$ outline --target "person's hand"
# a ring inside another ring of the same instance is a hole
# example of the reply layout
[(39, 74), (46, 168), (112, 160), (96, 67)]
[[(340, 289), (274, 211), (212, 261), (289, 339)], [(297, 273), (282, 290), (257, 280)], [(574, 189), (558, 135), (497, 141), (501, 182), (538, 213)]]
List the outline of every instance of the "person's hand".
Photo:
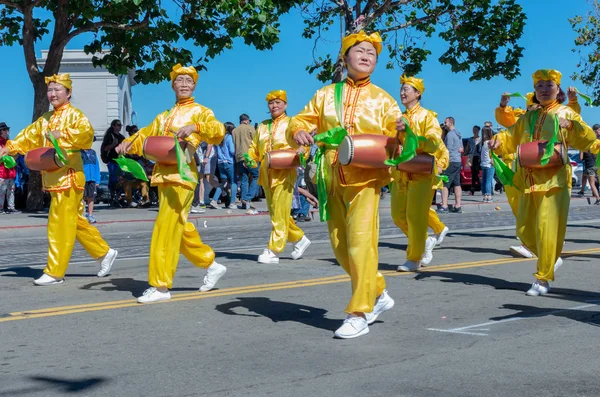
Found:
[(47, 132), (46, 135), (47, 138), (50, 139), (50, 134), (56, 139), (58, 140), (61, 136), (61, 135), (60, 131), (56, 130), (52, 130), (54, 131)]
[(118, 145), (115, 149), (116, 153), (119, 154), (127, 154), (130, 149), (132, 145), (132, 142), (122, 142), (122, 143)]
[(577, 92), (575, 87), (571, 86), (567, 88), (567, 94), (569, 101), (576, 101), (577, 99)]
[(312, 205), (314, 207), (318, 207), (318, 200), (315, 199), (311, 197), (306, 197), (306, 198), (310, 205)]
[(463, 152), (464, 154), (464, 150), (462, 147), (458, 149), (458, 152), (462, 154)]
[(196, 132), (196, 126), (192, 124), (179, 128), (175, 133), (176, 136), (181, 139), (184, 139), (188, 137), (193, 133)]
[(404, 118), (398, 118), (396, 122), (396, 129), (398, 132), (402, 132), (406, 131), (406, 124), (403, 119)]
[(98, 188), (99, 186), (100, 185), (96, 183), (96, 187)]
[(1, 147), (3, 148), (0, 148), (0, 157), (2, 157), (8, 155), (9, 155), (9, 149), (5, 147)]
[(490, 150), (494, 150), (500, 147), (500, 141), (499, 141), (494, 137), (489, 141), (488, 145), (490, 149)]
[(506, 92), (502, 94), (500, 102), (500, 107), (504, 107), (508, 105), (510, 98), (508, 95), (510, 93)]
[(313, 136), (309, 133), (303, 130), (299, 130), (301, 131), (296, 132), (293, 139), (298, 145), (303, 146), (310, 146), (314, 144), (314, 140)]
[(565, 119), (561, 117), (560, 119), (559, 117), (559, 127), (562, 128), (567, 129), (571, 129), (573, 124), (573, 122), (569, 120)]
[(208, 164), (208, 158), (204, 157), (206, 158), (203, 158), (202, 163), (204, 164)]

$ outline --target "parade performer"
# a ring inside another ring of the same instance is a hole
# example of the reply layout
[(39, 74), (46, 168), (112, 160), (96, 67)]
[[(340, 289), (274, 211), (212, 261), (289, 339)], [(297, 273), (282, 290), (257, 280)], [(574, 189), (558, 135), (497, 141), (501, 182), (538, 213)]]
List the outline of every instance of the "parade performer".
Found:
[(347, 78), (340, 83), (329, 85), (317, 91), (313, 98), (300, 113), (292, 118), (287, 131), (288, 137), (300, 145), (311, 145), (315, 142), (309, 132), (316, 129), (319, 134), (315, 138), (320, 145), (314, 160), (318, 164), (317, 177), (319, 204), (322, 220), (328, 220), (328, 229), (333, 250), (338, 262), (351, 277), (352, 297), (346, 309), (348, 315), (343, 324), (334, 334), (337, 338), (353, 338), (369, 333), (369, 326), (382, 312), (391, 308), (394, 302), (387, 292), (384, 278), (378, 271), (379, 205), (381, 188), (389, 183), (391, 179), (389, 168), (368, 169), (341, 165), (337, 158), (337, 146), (344, 135), (373, 134), (383, 134), (393, 137), (397, 135), (397, 121), (402, 114), (396, 102), (387, 92), (371, 83), (370, 76), (374, 70), (382, 48), (381, 39), (378, 33), (367, 35), (363, 31), (345, 37), (342, 41), (341, 54), (348, 72)]
[[(407, 255), (406, 262), (398, 267), (398, 271), (416, 271), (420, 266), (429, 264), (432, 259), (432, 251), (436, 244), (436, 239), (427, 233), (433, 191), (432, 187), (437, 181), (437, 176), (433, 174), (429, 175), (407, 173), (396, 169), (392, 171), (393, 177), (391, 200), (391, 215), (394, 222), (408, 237)], [(417, 152), (430, 154), (437, 158), (442, 156), (444, 145), (441, 138), (442, 132), (435, 113), (420, 106), (420, 100), (425, 90), (423, 80), (415, 77), (402, 76), (400, 80), (401, 84), (400, 97), (403, 104), (406, 108), (405, 117), (415, 135), (426, 138), (419, 145)], [(402, 120), (400, 140), (403, 145), (407, 127)]]
[(94, 129), (85, 115), (78, 109), (71, 105), (72, 83), (69, 73), (46, 77), (48, 99), (54, 110), (45, 113), (32, 124), (24, 129), (0, 151), (0, 157), (6, 155), (26, 154), (31, 150), (47, 147), (52, 147), (54, 139), (62, 151), (66, 152), (66, 165), (54, 171), (42, 171), (43, 189), (49, 192), (51, 196), (50, 210), (48, 216), (48, 262), (43, 275), (33, 282), (37, 285), (50, 285), (63, 283), (76, 239), (91, 256), (97, 260), (101, 267), (97, 277), (107, 276), (119, 252), (109, 247), (96, 228), (92, 226), (82, 214), (83, 210), (82, 202), (85, 184), (84, 168), (80, 151), (90, 149), (94, 138)]
[[(195, 266), (207, 269), (207, 273), (200, 291), (209, 291), (226, 272), (226, 267), (214, 261), (215, 254), (211, 247), (203, 243), (194, 225), (187, 220), (198, 178), (196, 163), (192, 159), (186, 168), (192, 178), (185, 178), (178, 170), (178, 165), (156, 163), (151, 180), (152, 186), (158, 186), (159, 198), (159, 212), (154, 226), (150, 248), (149, 265), (149, 287), (138, 300), (139, 304), (171, 299), (170, 290), (179, 259), (180, 252)], [(149, 137), (158, 136), (175, 136), (185, 140), (194, 147), (199, 147), (201, 140), (211, 144), (219, 144), (225, 135), (224, 125), (217, 120), (210, 109), (194, 102), (192, 95), (197, 83), (198, 73), (194, 67), (183, 67), (178, 64), (173, 67), (170, 75), (177, 102), (173, 108), (158, 115), (150, 125), (141, 129), (138, 133), (128, 138), (116, 148), (119, 154), (131, 153), (142, 156), (144, 140)]]
[[(505, 128), (513, 126), (522, 115), (529, 111), (535, 110), (539, 108), (539, 104), (533, 101), (535, 93), (531, 92), (526, 94), (526, 110), (518, 108), (514, 108), (508, 105), (510, 98), (509, 93), (505, 92), (501, 97), (500, 104), (495, 110), (496, 121)], [(504, 188), (510, 208), (516, 218), (518, 212), (519, 198), (521, 194), (520, 189), (514, 186), (505, 185)], [(569, 87), (567, 91), (568, 101), (567, 106), (578, 114), (582, 111), (578, 101), (575, 87)], [(509, 247), (511, 253), (527, 258), (532, 258), (535, 256), (524, 244)], [(516, 153), (503, 155), (502, 159), (509, 167), (514, 168), (514, 162), (516, 158)]]
[(532, 296), (543, 295), (549, 292), (549, 281), (554, 281), (554, 271), (562, 262), (560, 255), (563, 245), (570, 202), (571, 176), (571, 166), (568, 160), (562, 165), (547, 164), (554, 151), (554, 143), (562, 143), (564, 151), (570, 146), (580, 150), (596, 153), (600, 150), (600, 144), (591, 128), (570, 108), (561, 104), (565, 99), (565, 95), (560, 86), (562, 74), (558, 71), (545, 69), (536, 71), (533, 75), (535, 94), (533, 101), (541, 106), (538, 110), (528, 112), (519, 118), (515, 124), (494, 137), (489, 146), (501, 155), (517, 153), (519, 146), (530, 142), (548, 142), (539, 166), (526, 168), (517, 163), (514, 178), (515, 184), (520, 191), (517, 219), (517, 237), (538, 257), (536, 279), (526, 294)]
[(283, 251), (288, 240), (295, 244), (291, 255), (293, 259), (299, 259), (311, 242), (305, 237), (304, 233), (295, 223), (290, 212), (297, 172), (296, 168), (280, 169), (269, 169), (266, 157), (268, 152), (292, 149), (287, 140), (286, 132), (290, 119), (286, 114), (287, 102), (286, 90), (277, 90), (269, 93), (266, 98), (271, 115), (271, 119), (263, 121), (258, 127), (248, 151), (249, 158), (253, 164), (247, 164), (254, 169), (260, 162), (259, 178), (258, 182), (264, 189), (272, 225), (272, 229), (269, 242), (263, 253), (258, 258), (258, 262), (267, 264), (272, 263), (279, 263), (279, 254)]
[[(433, 194), (436, 194), (437, 190), (443, 189), (443, 179), (441, 175), (443, 171), (449, 166), (449, 152), (442, 140), (439, 150), (435, 153), (435, 162), (438, 175), (436, 175), (432, 186)], [(439, 218), (437, 211), (430, 207), (428, 217), (428, 227), (431, 228), (434, 233), (433, 237), (435, 240), (435, 245), (439, 247), (450, 230)]]

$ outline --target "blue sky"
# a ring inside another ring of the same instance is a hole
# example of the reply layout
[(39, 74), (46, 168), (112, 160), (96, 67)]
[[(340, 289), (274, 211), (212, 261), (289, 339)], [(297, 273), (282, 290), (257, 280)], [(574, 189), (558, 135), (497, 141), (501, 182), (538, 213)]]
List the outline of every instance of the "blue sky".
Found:
[[(434, 53), (419, 76), (425, 80), (426, 91), (421, 105), (438, 112), (440, 120), (447, 116), (455, 116), (457, 127), (464, 137), (470, 136), (472, 126), (494, 118), (494, 110), (503, 91), (528, 93), (532, 86), (531, 74), (538, 68), (555, 68), (563, 73), (563, 88), (572, 85), (569, 75), (575, 72), (579, 57), (572, 50), (575, 36), (567, 19), (586, 12), (588, 5), (583, 1), (571, 1), (568, 8), (562, 0), (546, 0), (543, 7), (538, 7), (541, 1), (521, 0), (528, 18), (525, 32), (520, 43), (525, 49), (521, 64), (521, 76), (511, 82), (499, 77), (490, 81), (469, 82), (467, 74), (453, 74), (449, 68), (438, 63), (437, 58), (444, 50), (445, 43), (433, 37), (426, 45)], [(258, 51), (240, 43), (208, 64), (208, 71), (201, 72), (195, 95), (197, 102), (212, 108), (220, 122), (231, 121), (237, 124), (239, 114), (248, 113), (254, 121), (260, 121), (267, 117), (267, 107), (264, 99), (267, 92), (274, 89), (287, 89), (289, 102), (288, 113), (292, 115), (299, 111), (323, 84), (304, 70), (311, 61), (313, 41), (301, 38), (302, 19), (296, 11), (282, 17), (281, 40), (272, 51)], [(0, 66), (5, 94), (0, 121), (6, 121), (12, 128), (13, 134), (30, 123), (33, 104), (33, 90), (25, 69), (22, 49), (18, 47), (0, 47), (2, 62)], [(133, 88), (133, 106), (138, 115), (138, 124), (142, 126), (150, 123), (155, 115), (172, 106), (174, 98), (169, 82), (150, 85), (138, 85)], [(388, 92), (399, 101), (399, 78), (402, 70), (385, 70), (386, 55), (384, 53), (371, 80)], [(588, 124), (600, 123), (600, 109), (583, 107), (582, 116)], [(339, 42), (330, 42), (330, 48), (322, 46), (322, 50), (338, 51)], [(78, 40), (68, 45), (70, 49), (82, 48), (84, 41)], [(524, 100), (513, 98), (510, 103), (522, 107)], [(47, 41), (37, 45), (38, 57), (41, 49), (49, 47)], [(587, 88), (576, 84), (583, 93)]]

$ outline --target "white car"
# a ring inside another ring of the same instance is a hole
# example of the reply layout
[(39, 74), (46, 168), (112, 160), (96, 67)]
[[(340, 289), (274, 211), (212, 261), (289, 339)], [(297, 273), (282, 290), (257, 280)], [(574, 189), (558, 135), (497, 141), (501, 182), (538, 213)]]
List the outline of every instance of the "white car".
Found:
[(580, 153), (578, 150), (570, 149), (568, 151), (568, 156), (571, 162), (572, 170), (572, 187), (576, 187), (580, 186), (583, 179), (583, 164), (579, 159)]

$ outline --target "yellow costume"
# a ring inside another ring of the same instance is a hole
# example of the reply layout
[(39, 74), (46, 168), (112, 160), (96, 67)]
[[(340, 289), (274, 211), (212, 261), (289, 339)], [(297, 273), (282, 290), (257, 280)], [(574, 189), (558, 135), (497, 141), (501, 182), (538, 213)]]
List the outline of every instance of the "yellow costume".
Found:
[[(48, 263), (43, 272), (56, 279), (63, 279), (67, 269), (76, 239), (95, 260), (108, 254), (109, 247), (95, 227), (91, 226), (80, 210), (85, 182), (85, 178), (80, 150), (91, 149), (94, 135), (94, 130), (89, 121), (80, 110), (67, 103), (59, 108), (49, 111), (19, 133), (14, 140), (9, 140), (6, 145), (12, 156), (18, 153), (25, 155), (28, 151), (39, 148), (52, 146), (45, 136), (47, 132), (57, 130), (61, 133), (58, 143), (67, 153), (68, 165), (51, 172), (42, 171), (43, 188), (51, 194), (51, 201), (48, 219)], [(64, 74), (47, 79), (51, 82), (57, 82), (70, 89), (70, 82), (65, 81)]]
[[(213, 263), (215, 255), (211, 247), (202, 243), (199, 235), (193, 224), (187, 221), (196, 183), (189, 182), (181, 178), (176, 165), (168, 165), (156, 163), (151, 180), (152, 186), (158, 186), (159, 196), (159, 210), (153, 231), (150, 250), (149, 267), (149, 285), (158, 288), (171, 288), (179, 257), (180, 251), (196, 267), (207, 268)], [(194, 102), (194, 97), (178, 102), (171, 110), (159, 114), (150, 125), (139, 130), (137, 134), (128, 138), (123, 142), (133, 142), (129, 153), (142, 155), (143, 144), (145, 139), (152, 136), (173, 136), (171, 132), (190, 124), (197, 126), (195, 131), (186, 140), (196, 148), (202, 140), (212, 144), (220, 144), (225, 134), (224, 125), (217, 120), (210, 109)], [(173, 81), (179, 74), (189, 74), (197, 81), (197, 75), (188, 68), (177, 67), (171, 75)], [(198, 179), (197, 168), (194, 161), (189, 164), (196, 180)]]
[[(408, 237), (407, 260), (416, 262), (420, 261), (424, 253), (429, 219), (433, 192), (432, 187), (437, 181), (435, 175), (429, 175), (411, 174), (394, 169), (392, 172), (394, 180), (391, 191), (391, 215), (394, 222)], [(437, 119), (437, 114), (422, 107), (418, 103), (410, 109), (407, 109), (404, 114), (412, 130), (416, 135), (426, 137), (426, 141), (420, 143), (417, 153), (428, 153), (437, 158), (442, 156), (444, 147), (441, 137), (442, 132)], [(423, 94), (424, 88), (422, 80), (413, 77), (409, 78), (402, 77), (400, 83), (410, 85)], [(399, 137), (402, 144), (407, 133), (402, 132)]]
[[(437, 173), (441, 174), (443, 170), (447, 169), (449, 162), (449, 153), (445, 145), (442, 140), (439, 150), (437, 150), (435, 154), (436, 158), (436, 165)], [(430, 206), (429, 210), (428, 219), (428, 226), (433, 230), (434, 234), (438, 234), (442, 233), (446, 226), (440, 219), (436, 211)], [(434, 195), (437, 190), (443, 189), (443, 183), (442, 179), (438, 176), (436, 176), (432, 187)], [(435, 117), (437, 118), (437, 114)]]
[[(554, 265), (560, 255), (563, 245), (570, 201), (571, 175), (571, 164), (567, 161), (565, 165), (558, 167), (535, 169), (516, 167), (515, 181), (521, 192), (517, 220), (517, 235), (527, 248), (538, 256), (536, 278), (543, 283), (554, 279)], [(514, 125), (494, 137), (501, 144), (497, 150), (501, 154), (516, 154), (518, 145), (528, 142), (548, 140), (554, 136), (555, 116), (572, 121), (569, 129), (558, 129), (558, 140), (564, 144), (583, 151), (589, 150), (593, 153), (599, 153), (600, 144), (591, 128), (584, 123), (579, 115), (571, 109), (556, 102), (556, 101), (535, 111), (526, 112)], [(560, 72), (543, 70), (534, 74), (534, 84), (541, 80), (551, 80), (560, 85)]]
[[(367, 169), (340, 165), (337, 158), (337, 150), (328, 148), (323, 159), (323, 166), (331, 177), (326, 179), (329, 214), (328, 229), (333, 250), (337, 260), (352, 279), (352, 297), (346, 309), (347, 313), (360, 312), (365, 313), (373, 310), (375, 300), (385, 290), (385, 281), (382, 275), (378, 272), (379, 198), (380, 189), (391, 181), (389, 169)], [(383, 134), (396, 137), (396, 121), (402, 114), (396, 102), (387, 92), (371, 83), (369, 78), (356, 82), (347, 77), (343, 91), (343, 125), (350, 135), (367, 134)], [(316, 129), (319, 134), (340, 125), (337, 118), (334, 100), (335, 85), (329, 85), (317, 91), (315, 95), (302, 111), (291, 119), (287, 132), (290, 142), (297, 131), (312, 131)], [(349, 41), (342, 48), (342, 54), (350, 46)]]
[[(248, 155), (255, 161), (260, 163), (259, 178), (258, 182), (264, 189), (272, 225), (272, 231), (267, 248), (278, 254), (283, 251), (288, 240), (292, 242), (299, 242), (305, 234), (296, 224), (290, 214), (295, 183), (297, 174), (296, 169), (269, 169), (266, 159), (267, 153), (271, 151), (292, 149), (287, 140), (286, 133), (290, 119), (285, 113), (274, 119), (264, 120), (258, 127), (248, 151)], [(280, 90), (267, 94), (267, 102), (276, 99), (280, 99), (287, 102), (286, 92)]]

